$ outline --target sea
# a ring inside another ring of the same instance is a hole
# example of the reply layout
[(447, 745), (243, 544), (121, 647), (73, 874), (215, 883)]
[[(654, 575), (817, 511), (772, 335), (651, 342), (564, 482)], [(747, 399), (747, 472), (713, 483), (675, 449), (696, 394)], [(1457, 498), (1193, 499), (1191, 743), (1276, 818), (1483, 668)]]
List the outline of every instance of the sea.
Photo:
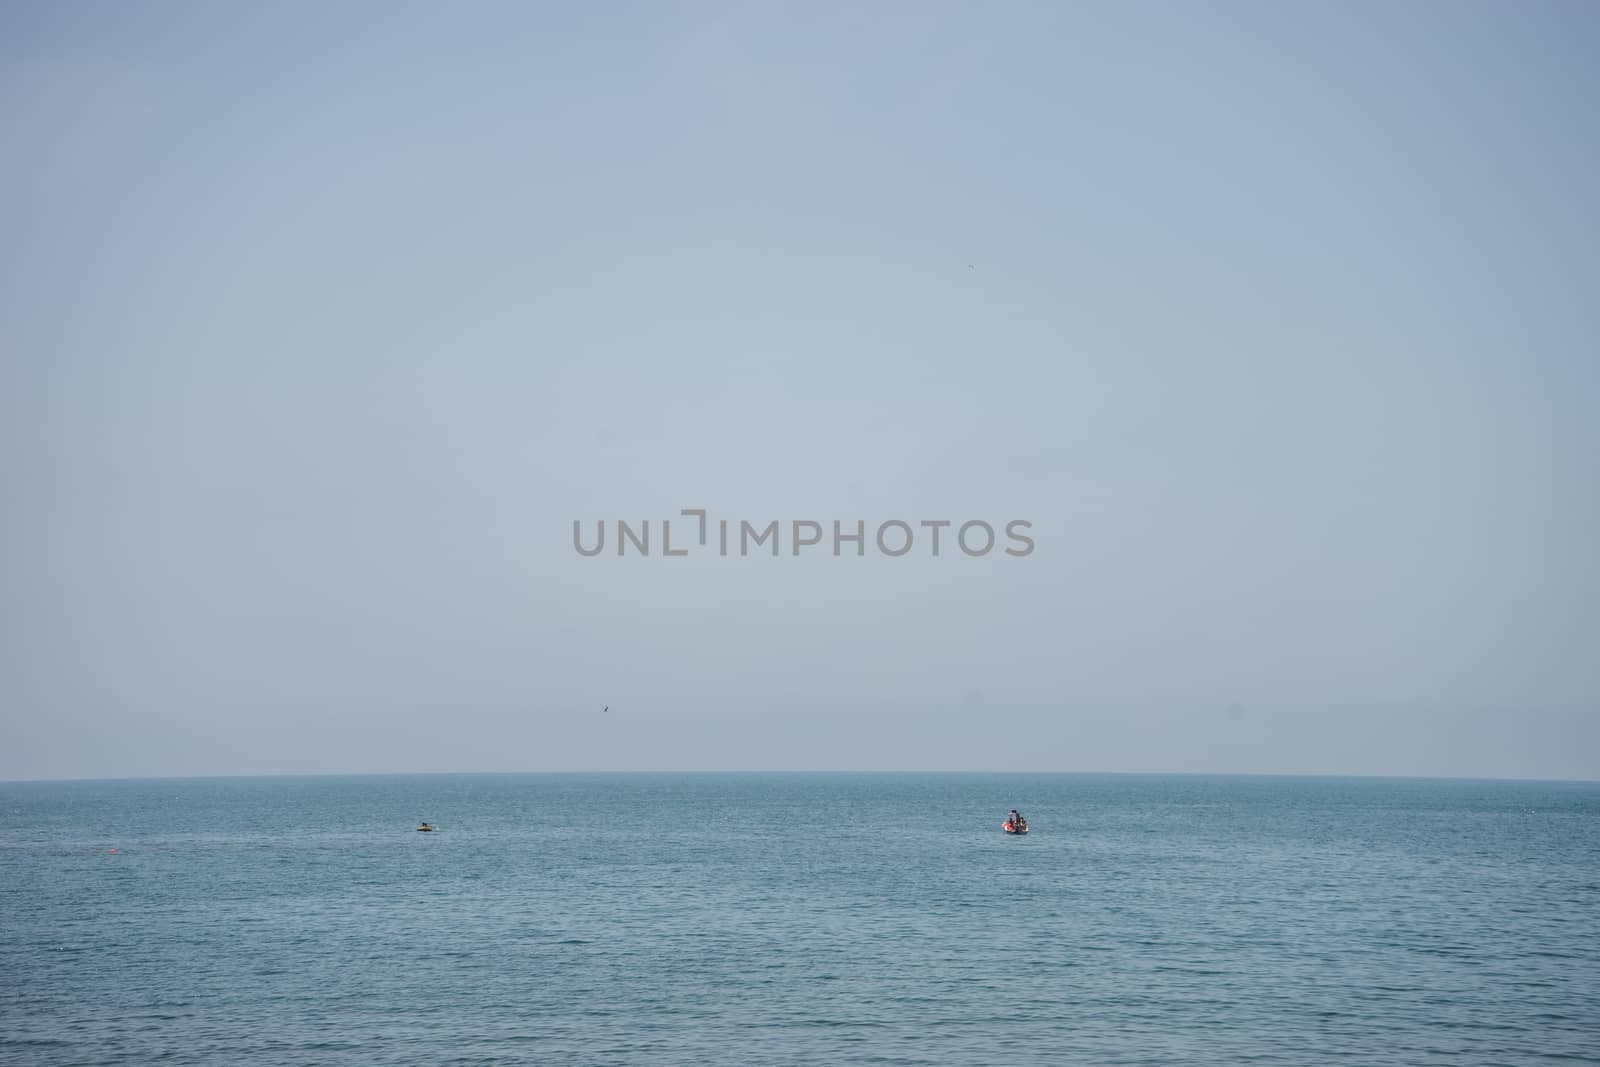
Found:
[[(0, 783), (0, 1063), (29, 1065), (578, 1064), (1600, 1064), (1600, 783), (1263, 777), (817, 773), (813, 774), (439, 775)], [(1000, 832), (1012, 805), (1031, 822), (1026, 838)]]

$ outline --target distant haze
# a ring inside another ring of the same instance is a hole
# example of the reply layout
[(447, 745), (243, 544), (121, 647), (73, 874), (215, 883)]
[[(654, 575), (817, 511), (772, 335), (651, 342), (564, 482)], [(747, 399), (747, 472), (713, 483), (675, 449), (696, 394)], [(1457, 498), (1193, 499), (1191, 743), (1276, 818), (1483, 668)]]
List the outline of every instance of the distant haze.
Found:
[[(1600, 135), (1600, 9), (1591, 4), (1225, 5), (218, 5), (62, 3), (0, 10), (0, 345), (0, 778), (519, 769), (1019, 769), (1600, 777)], [(678, 520), (683, 508), (738, 522), (938, 520), (1030, 521), (1031, 555), (833, 553), (661, 556), (579, 555), (571, 524)]]

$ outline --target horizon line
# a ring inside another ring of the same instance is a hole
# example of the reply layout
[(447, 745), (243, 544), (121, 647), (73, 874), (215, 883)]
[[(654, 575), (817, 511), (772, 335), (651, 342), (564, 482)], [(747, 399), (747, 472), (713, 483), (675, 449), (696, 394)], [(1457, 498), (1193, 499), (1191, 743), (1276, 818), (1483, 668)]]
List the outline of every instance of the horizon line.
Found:
[(922, 769), (624, 769), (587, 768), (564, 770), (327, 771), (199, 774), (163, 774), (120, 776), (81, 776), (30, 778), (0, 778), (0, 785), (292, 779), (338, 778), (576, 776), (681, 776), (740, 775), (773, 777), (790, 775), (885, 776), (889, 775), (990, 776), (1129, 777), (1250, 778), (1327, 780), (1416, 781), (1600, 785), (1600, 778), (1427, 774), (1383, 774), (1336, 772), (1068, 770)]

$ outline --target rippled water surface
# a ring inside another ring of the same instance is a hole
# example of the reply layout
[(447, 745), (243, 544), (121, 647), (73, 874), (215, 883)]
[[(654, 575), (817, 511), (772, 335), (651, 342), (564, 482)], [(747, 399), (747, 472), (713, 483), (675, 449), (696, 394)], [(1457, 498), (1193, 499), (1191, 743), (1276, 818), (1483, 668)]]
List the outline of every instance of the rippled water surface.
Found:
[[(19, 1064), (800, 1063), (1600, 1063), (1600, 786), (1578, 784), (1115, 776), (635, 775), (254, 779), (0, 784), (0, 1061)], [(1027, 813), (1035, 832), (1008, 839), (998, 825), (1012, 804)]]

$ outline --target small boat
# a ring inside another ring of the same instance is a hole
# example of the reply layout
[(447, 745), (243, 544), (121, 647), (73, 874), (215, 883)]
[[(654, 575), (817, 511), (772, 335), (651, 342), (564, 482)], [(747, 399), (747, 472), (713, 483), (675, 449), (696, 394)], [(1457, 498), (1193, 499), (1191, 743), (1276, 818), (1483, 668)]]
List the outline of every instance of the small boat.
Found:
[(431, 824), (427, 822), (422, 822), (417, 828), (417, 832), (433, 832), (436, 828)]
[(1019, 823), (1015, 824), (1009, 821), (1002, 823), (1002, 828), (1005, 833), (1011, 835), (1024, 835), (1028, 833), (1028, 826), (1025, 819)]

